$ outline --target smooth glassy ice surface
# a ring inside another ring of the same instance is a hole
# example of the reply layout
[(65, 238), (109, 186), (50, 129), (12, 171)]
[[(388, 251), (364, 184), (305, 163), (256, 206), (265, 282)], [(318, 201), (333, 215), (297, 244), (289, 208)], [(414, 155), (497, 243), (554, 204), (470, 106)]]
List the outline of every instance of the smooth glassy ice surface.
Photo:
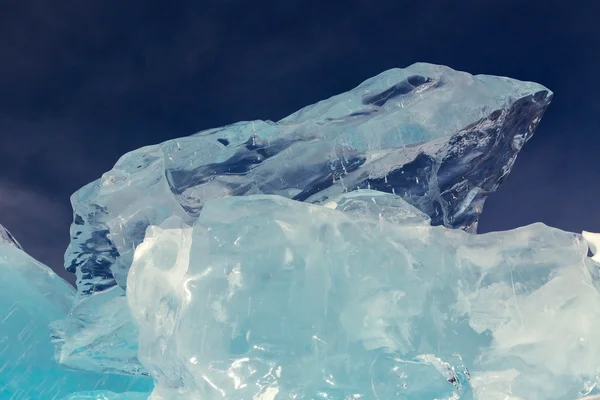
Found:
[(49, 325), (54, 320), (66, 317), (76, 296), (76, 290), (45, 266), (36, 261), (13, 244), (2, 241), (0, 247), (0, 398), (15, 400), (36, 400), (59, 399), (66, 395), (77, 391), (98, 389), (108, 387), (116, 391), (122, 391), (130, 389), (151, 391), (152, 383), (149, 379), (139, 379), (130, 377), (103, 375), (84, 371), (80, 372), (68, 370), (55, 361), (51, 333)]
[(137, 247), (127, 283), (127, 297), (140, 331), (139, 358), (156, 381), (152, 399), (396, 399), (565, 400), (595, 394), (600, 370), (600, 297), (597, 280), (599, 264), (588, 258), (588, 245), (582, 236), (536, 224), (510, 231), (476, 235), (429, 224), (429, 217), (398, 197), (374, 191), (356, 191), (331, 200), (323, 207), (271, 195), (225, 198), (208, 201), (191, 227), (180, 216), (171, 216), (159, 226), (148, 227), (144, 242)]
[[(61, 363), (96, 370), (114, 370), (126, 373), (144, 373), (135, 360), (135, 348), (126, 345), (135, 338), (135, 330), (123, 323), (128, 317), (122, 312), (117, 312), (120, 345), (115, 353), (109, 345), (116, 337), (105, 329), (112, 321), (112, 310), (100, 310), (102, 303), (115, 303), (115, 293), (125, 291), (127, 275), (135, 248), (142, 241), (147, 226), (160, 224), (173, 214), (189, 225), (194, 223), (206, 201), (225, 196), (241, 196), (255, 194), (274, 194), (310, 203), (322, 204), (345, 192), (361, 189), (370, 189), (397, 194), (429, 216), (432, 224), (474, 231), (486, 196), (497, 189), (509, 172), (521, 147), (531, 136), (552, 96), (549, 90), (538, 84), (485, 75), (474, 76), (445, 67), (421, 63), (402, 69), (392, 69), (366, 81), (354, 89), (307, 107), (277, 122), (265, 121), (241, 122), (137, 150), (124, 155), (111, 170), (73, 195), (72, 200), (75, 216), (71, 231), (72, 240), (65, 256), (66, 267), (78, 276), (78, 304), (69, 319), (59, 324)], [(94, 293), (98, 296), (91, 303), (85, 298)]]

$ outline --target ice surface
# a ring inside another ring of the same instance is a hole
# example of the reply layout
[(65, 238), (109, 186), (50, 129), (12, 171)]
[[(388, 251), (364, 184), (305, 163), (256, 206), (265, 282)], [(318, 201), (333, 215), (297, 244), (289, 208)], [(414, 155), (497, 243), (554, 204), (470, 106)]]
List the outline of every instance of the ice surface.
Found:
[(149, 393), (136, 392), (116, 393), (108, 391), (94, 391), (92, 392), (83, 392), (70, 395), (64, 398), (63, 400), (147, 400)]
[(0, 243), (5, 243), (13, 246), (19, 248), (17, 249), (22, 249), (22, 247), (17, 241), (14, 237), (6, 228), (1, 225), (0, 226)]
[(428, 224), (429, 217), (393, 195), (370, 191), (357, 191), (330, 200), (326, 208), (271, 195), (225, 198), (207, 201), (193, 225), (176, 215), (148, 229), (143, 243), (137, 247), (127, 283), (127, 297), (140, 330), (139, 358), (156, 381), (152, 399), (396, 399), (565, 400), (595, 394), (600, 372), (600, 295), (596, 286), (599, 264), (587, 257), (588, 242), (580, 235), (536, 224), (505, 232), (477, 235)]
[[(228, 196), (275, 194), (311, 203), (324, 203), (347, 191), (366, 188), (398, 194), (429, 216), (433, 224), (474, 231), (486, 197), (497, 188), (508, 174), (521, 147), (531, 136), (552, 96), (549, 90), (537, 84), (484, 75), (474, 76), (445, 67), (427, 64), (416, 64), (404, 69), (390, 70), (366, 81), (354, 89), (307, 107), (278, 122), (264, 121), (242, 122), (136, 150), (123, 156), (111, 170), (72, 196), (75, 217), (71, 232), (72, 240), (65, 256), (66, 269), (78, 273), (78, 303), (69, 319), (60, 323), (61, 346), (59, 350), (62, 363), (95, 370), (109, 369), (131, 373), (144, 372), (135, 361), (135, 348), (127, 348), (136, 335), (123, 312), (118, 312), (121, 346), (116, 353), (110, 343), (118, 337), (104, 328), (113, 322), (110, 312), (97, 304), (120, 301), (114, 295), (125, 290), (127, 275), (135, 248), (142, 241), (147, 226), (156, 225), (175, 215), (191, 226), (207, 200)], [(85, 299), (94, 292), (97, 298), (90, 302)]]
[(119, 392), (130, 389), (151, 390), (152, 382), (148, 379), (137, 379), (120, 376), (101, 375), (88, 372), (79, 372), (67, 370), (54, 360), (54, 347), (51, 342), (51, 331), (48, 325), (56, 319), (65, 318), (75, 298), (75, 289), (55, 274), (47, 267), (34, 260), (12, 243), (0, 240), (0, 398), (14, 400), (35, 400), (58, 399), (72, 392), (98, 389), (109, 387)]

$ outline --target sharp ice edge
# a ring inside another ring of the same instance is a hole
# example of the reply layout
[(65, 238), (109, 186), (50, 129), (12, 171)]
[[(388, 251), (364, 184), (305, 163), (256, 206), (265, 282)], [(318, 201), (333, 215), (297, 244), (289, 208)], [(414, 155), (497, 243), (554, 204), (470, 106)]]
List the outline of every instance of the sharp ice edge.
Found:
[(6, 243), (15, 247), (22, 250), (22, 247), (14, 237), (4, 226), (0, 225), (0, 243)]
[[(109, 302), (118, 302), (114, 294), (125, 291), (127, 274), (137, 245), (142, 242), (147, 227), (160, 224), (174, 214), (191, 226), (208, 200), (225, 196), (273, 194), (317, 204), (325, 203), (347, 191), (364, 188), (396, 193), (428, 215), (433, 224), (474, 231), (486, 197), (498, 187), (508, 174), (521, 147), (532, 135), (552, 97), (551, 91), (540, 85), (501, 77), (469, 74), (430, 64), (416, 64), (405, 69), (390, 70), (366, 81), (353, 90), (304, 108), (276, 123), (269, 121), (242, 122), (136, 150), (123, 156), (113, 169), (71, 196), (75, 215), (71, 231), (71, 242), (65, 256), (66, 268), (78, 275), (78, 301), (68, 318), (55, 324), (59, 357), (63, 363), (80, 368), (136, 373), (145, 373), (135, 356), (136, 331), (128, 321), (127, 309), (117, 312), (105, 310)], [(112, 326), (112, 313), (117, 314), (119, 331), (106, 331), (105, 326)], [(112, 344), (116, 339), (121, 343), (116, 352)]]

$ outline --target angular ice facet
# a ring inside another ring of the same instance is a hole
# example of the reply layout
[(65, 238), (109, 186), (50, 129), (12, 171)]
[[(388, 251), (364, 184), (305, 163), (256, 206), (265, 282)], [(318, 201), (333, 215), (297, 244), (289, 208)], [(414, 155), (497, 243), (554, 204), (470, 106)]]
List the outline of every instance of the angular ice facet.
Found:
[(149, 391), (152, 386), (151, 380), (119, 376), (101, 375), (84, 371), (80, 372), (66, 369), (55, 361), (51, 333), (49, 325), (54, 320), (66, 317), (76, 295), (75, 289), (45, 266), (36, 261), (12, 243), (4, 241), (0, 243), (0, 395), (2, 399), (20, 400), (31, 399), (58, 399), (70, 393), (107, 387), (119, 391), (138, 388)]
[(155, 399), (324, 399), (520, 399), (534, 400), (573, 399), (596, 393), (600, 370), (600, 296), (595, 278), (600, 265), (587, 257), (588, 245), (582, 236), (536, 224), (510, 231), (478, 235), (429, 225), (427, 216), (393, 195), (361, 190), (331, 199), (327, 206), (313, 205), (267, 194), (209, 200), (192, 226), (176, 215), (167, 219), (159, 226), (148, 227), (144, 242), (137, 247), (127, 283), (127, 297), (140, 330), (139, 358), (155, 380)]
[(83, 298), (95, 293), (95, 302), (114, 301), (115, 285), (125, 290), (127, 275), (135, 248), (143, 239), (146, 228), (174, 215), (193, 225), (206, 201), (220, 197), (256, 194), (274, 194), (310, 203), (324, 204), (342, 193), (359, 189), (370, 189), (397, 194), (429, 216), (432, 224), (474, 231), (486, 196), (497, 188), (508, 174), (521, 147), (531, 136), (552, 96), (549, 90), (538, 84), (485, 75), (474, 76), (445, 67), (427, 64), (416, 64), (404, 69), (390, 70), (366, 81), (354, 89), (307, 107), (277, 122), (265, 121), (242, 122), (136, 150), (123, 156), (111, 170), (73, 195), (72, 200), (75, 216), (71, 231), (72, 240), (65, 256), (66, 269), (78, 274), (79, 303), (69, 320), (62, 323), (61, 360), (64, 364), (96, 369), (139, 371), (128, 353), (113, 354), (107, 345), (113, 337), (102, 327), (111, 322), (108, 311), (90, 312)]

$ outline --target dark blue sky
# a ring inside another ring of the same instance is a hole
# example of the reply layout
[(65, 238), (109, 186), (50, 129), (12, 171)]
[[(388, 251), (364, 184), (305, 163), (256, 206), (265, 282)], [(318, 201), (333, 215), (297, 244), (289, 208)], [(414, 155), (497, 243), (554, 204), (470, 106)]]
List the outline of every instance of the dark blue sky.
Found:
[(531, 0), (333, 0), (309, 1), (214, 0), (166, 2), (149, 0), (120, 1), (81, 0), (0, 2), (0, 222), (10, 229), (30, 254), (60, 271), (71, 218), (69, 195), (110, 168), (120, 155), (130, 150), (239, 120), (260, 119), (276, 120), (306, 105), (349, 89), (381, 71), (423, 60), (470, 72), (503, 75), (544, 84), (555, 92), (554, 100), (533, 139), (525, 147), (510, 177), (499, 191), (488, 199), (479, 231), (506, 229), (538, 221), (572, 231), (600, 230), (599, 184), (600, 110), (600, 3), (596, 0), (577, 1)]

